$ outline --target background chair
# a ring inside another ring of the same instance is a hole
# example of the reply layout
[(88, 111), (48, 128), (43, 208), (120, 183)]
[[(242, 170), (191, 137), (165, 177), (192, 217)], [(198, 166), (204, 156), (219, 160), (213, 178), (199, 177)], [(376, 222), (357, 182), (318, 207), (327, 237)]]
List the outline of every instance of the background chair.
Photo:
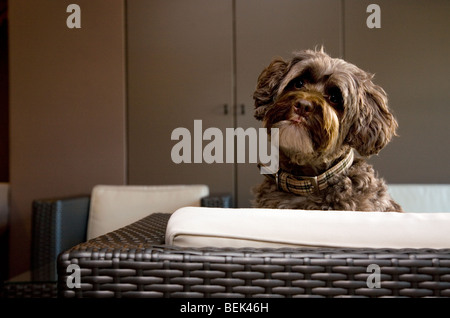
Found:
[(405, 212), (422, 213), (445, 212), (450, 212), (450, 184), (389, 184), (388, 187), (390, 193), (393, 199), (397, 201), (402, 207)]
[(31, 266), (33, 280), (56, 280), (56, 259), (60, 253), (80, 243), (123, 227), (155, 212), (171, 213), (184, 206), (232, 207), (231, 196), (227, 195), (210, 196), (208, 185), (169, 185), (157, 186), (99, 185), (94, 187), (91, 194), (65, 198), (47, 199), (41, 199), (33, 201), (32, 212), (32, 235)]

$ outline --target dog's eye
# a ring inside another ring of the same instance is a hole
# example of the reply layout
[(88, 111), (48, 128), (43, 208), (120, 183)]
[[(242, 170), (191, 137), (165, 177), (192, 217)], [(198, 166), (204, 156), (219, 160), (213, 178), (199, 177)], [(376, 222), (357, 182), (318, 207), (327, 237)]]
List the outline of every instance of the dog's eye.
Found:
[(335, 87), (334, 87), (330, 89), (328, 93), (328, 99), (330, 103), (334, 106), (342, 106), (343, 102), (343, 100), (341, 92), (339, 88)]
[(304, 86), (304, 82), (303, 82), (302, 78), (298, 78), (294, 80), (293, 83), (294, 88), (299, 89), (300, 89)]

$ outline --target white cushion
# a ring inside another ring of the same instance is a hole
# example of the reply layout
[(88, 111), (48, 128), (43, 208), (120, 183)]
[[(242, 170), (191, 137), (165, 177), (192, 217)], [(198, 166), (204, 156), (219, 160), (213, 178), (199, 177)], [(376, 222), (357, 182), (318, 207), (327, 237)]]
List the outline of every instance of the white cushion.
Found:
[(450, 184), (388, 184), (389, 191), (393, 199), (401, 205), (404, 211), (409, 212), (450, 212)]
[(274, 209), (233, 209), (211, 208), (181, 208), (170, 216), (166, 233), (166, 244), (187, 247), (204, 247), (208, 246), (221, 247), (339, 247), (368, 248), (450, 248), (450, 213), (410, 213), (376, 212), (332, 211), (317, 211)]
[(204, 185), (134, 186), (123, 185), (121, 186), (99, 185), (94, 187), (91, 194), (91, 198), (87, 231), (87, 240), (117, 229), (132, 223), (148, 215), (156, 212), (171, 213), (180, 208), (186, 206), (200, 206), (201, 202), (201, 198), (209, 195), (209, 187)]
[(9, 208), (9, 189), (10, 187), (8, 183), (0, 183), (0, 234), (4, 233), (6, 230), (8, 222)]

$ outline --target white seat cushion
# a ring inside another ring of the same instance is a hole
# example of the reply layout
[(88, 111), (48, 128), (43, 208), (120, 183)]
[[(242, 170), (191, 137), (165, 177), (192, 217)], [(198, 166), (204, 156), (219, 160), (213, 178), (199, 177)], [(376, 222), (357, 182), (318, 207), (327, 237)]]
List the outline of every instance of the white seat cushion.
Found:
[(341, 247), (366, 248), (450, 248), (450, 213), (402, 213), (338, 211), (317, 211), (270, 209), (233, 209), (211, 208), (181, 208), (170, 216), (166, 233), (166, 244), (187, 247), (204, 247), (208, 246), (221, 247)]
[(405, 212), (417, 212), (421, 213), (426, 212), (450, 212), (450, 184), (388, 184), (389, 191), (393, 199), (400, 204)]
[(92, 190), (87, 231), (87, 240), (110, 232), (134, 222), (148, 215), (156, 212), (171, 213), (182, 207), (189, 206), (200, 206), (202, 198), (209, 195), (209, 187), (204, 185), (134, 186), (123, 185), (119, 186), (99, 185)]

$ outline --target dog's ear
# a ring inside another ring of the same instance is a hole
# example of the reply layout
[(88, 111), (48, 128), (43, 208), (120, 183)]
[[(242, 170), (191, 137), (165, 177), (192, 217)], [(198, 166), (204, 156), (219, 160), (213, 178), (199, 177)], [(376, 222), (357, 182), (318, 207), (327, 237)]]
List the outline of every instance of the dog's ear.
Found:
[(369, 79), (363, 81), (362, 85), (359, 89), (360, 93), (358, 97), (358, 107), (354, 122), (350, 128), (346, 141), (350, 145), (359, 152), (360, 155), (365, 156), (376, 154), (389, 143), (392, 137), (396, 135), (396, 130), (398, 126), (397, 122), (388, 107), (387, 100), (387, 96), (384, 90), (379, 86), (375, 84)]
[(256, 119), (261, 120), (263, 119), (268, 107), (272, 104), (277, 93), (277, 91), (283, 77), (285, 76), (288, 69), (288, 63), (281, 58), (277, 58), (272, 61), (268, 67), (266, 67), (258, 77), (257, 86), (253, 96), (255, 103), (255, 110), (254, 115)]

